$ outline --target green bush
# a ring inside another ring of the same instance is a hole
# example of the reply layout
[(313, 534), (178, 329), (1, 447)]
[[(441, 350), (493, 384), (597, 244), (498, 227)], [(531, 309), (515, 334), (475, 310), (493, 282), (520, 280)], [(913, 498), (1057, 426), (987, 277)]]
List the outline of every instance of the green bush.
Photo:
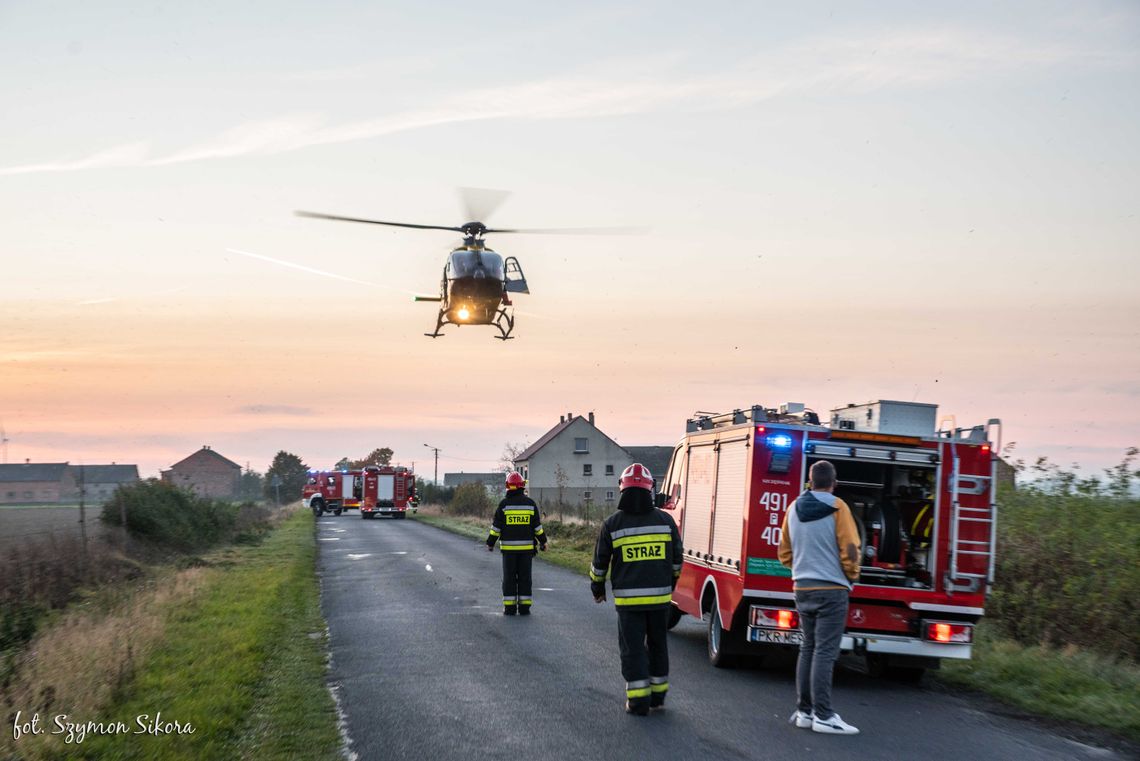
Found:
[[(998, 557), (994, 590), (986, 612), (1006, 635), (1026, 645), (1079, 646), (1135, 661), (1140, 657), (1140, 550), (1140, 501), (1131, 495), (1127, 475), (1111, 480), (1106, 487), (1041, 462), (1034, 468), (1047, 477), (1015, 491), (1003, 492), (999, 499)], [(1114, 473), (1130, 473), (1131, 454)]]
[(485, 487), (482, 483), (472, 482), (458, 486), (450, 502), (448, 512), (454, 514), (490, 518), (494, 507)]
[(237, 530), (250, 531), (249, 515), (263, 509), (248, 505), (239, 506), (225, 501), (203, 498), (172, 485), (152, 479), (119, 488), (102, 509), (101, 521), (119, 527), (125, 511), (127, 531), (133, 536), (163, 547), (185, 552), (197, 551), (232, 537)]

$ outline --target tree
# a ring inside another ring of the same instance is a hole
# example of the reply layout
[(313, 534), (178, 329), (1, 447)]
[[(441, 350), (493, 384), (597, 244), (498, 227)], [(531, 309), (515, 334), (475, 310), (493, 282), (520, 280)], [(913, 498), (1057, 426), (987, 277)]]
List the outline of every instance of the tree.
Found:
[(358, 460), (350, 461), (349, 469), (360, 469), (370, 465), (386, 466), (391, 464), (391, 460), (394, 453), (392, 449), (387, 447), (384, 447), (375, 449), (363, 458)]
[(526, 443), (506, 442), (501, 456), (498, 470), (503, 473), (507, 474), (515, 470), (515, 463), (519, 458), (519, 456), (530, 446)]
[(247, 464), (247, 468), (242, 472), (239, 482), (239, 498), (244, 501), (254, 501), (260, 499), (264, 493), (264, 477), (259, 473), (250, 469)]
[(281, 450), (277, 453), (265, 475), (264, 484), (264, 493), (269, 499), (276, 500), (279, 493), (284, 501), (289, 502), (299, 498), (303, 487), (308, 482), (308, 467), (298, 456)]
[(449, 504), (454, 495), (455, 491), (455, 487), (444, 487), (425, 480), (421, 478), (416, 478), (416, 493), (422, 505), (436, 504), (443, 505)]
[(564, 492), (569, 480), (569, 476), (560, 463), (556, 463), (554, 471), (554, 477), (558, 490), (559, 518), (563, 521), (565, 520), (564, 511)]
[(334, 464), (333, 469), (338, 471), (352, 469), (352, 463), (353, 461), (346, 457), (343, 457)]

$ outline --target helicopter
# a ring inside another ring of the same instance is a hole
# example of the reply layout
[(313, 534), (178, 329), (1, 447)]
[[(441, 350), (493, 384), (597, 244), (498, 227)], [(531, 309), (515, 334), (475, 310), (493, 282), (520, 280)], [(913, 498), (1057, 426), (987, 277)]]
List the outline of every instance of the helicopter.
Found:
[[(590, 228), (544, 229), (491, 228), (479, 221), (471, 221), (458, 226), (431, 225), (386, 221), (297, 210), (294, 215), (302, 217), (408, 228), (460, 232), (464, 236), (462, 242), (451, 251), (444, 266), (439, 297), (415, 296), (415, 301), (440, 303), (435, 329), (423, 335), (433, 338), (441, 337), (444, 325), (493, 325), (500, 333), (492, 337), (505, 341), (511, 340), (515, 322), (511, 294), (530, 294), (528, 284), (518, 259), (513, 256), (504, 257), (486, 246), (484, 236), (489, 233), (583, 234), (620, 234), (632, 231), (626, 228)], [(470, 218), (486, 218), (508, 194), (504, 191), (461, 188), (460, 194)]]
[(433, 338), (441, 336), (443, 325), (494, 325), (501, 333), (494, 338), (510, 340), (514, 325), (510, 293), (530, 294), (527, 282), (517, 258), (513, 256), (505, 258), (485, 246), (483, 236), (488, 232), (518, 232), (514, 230), (489, 229), (480, 222), (469, 222), (457, 227), (422, 225), (357, 218), (301, 211), (296, 211), (297, 216), (422, 229), (436, 229), (463, 232), (463, 243), (451, 251), (445, 264), (438, 297), (415, 296), (413, 300), (440, 303), (436, 326), (433, 332), (423, 334)]

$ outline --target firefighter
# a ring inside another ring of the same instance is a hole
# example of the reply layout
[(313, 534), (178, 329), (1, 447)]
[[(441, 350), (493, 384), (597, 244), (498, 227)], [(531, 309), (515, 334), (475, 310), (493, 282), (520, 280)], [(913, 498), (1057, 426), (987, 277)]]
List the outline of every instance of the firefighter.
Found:
[(673, 591), (680, 573), (682, 561), (682, 544), (676, 524), (668, 514), (655, 508), (654, 480), (648, 468), (635, 462), (621, 473), (619, 509), (605, 521), (600, 531), (590, 572), (591, 588), (596, 603), (605, 602), (605, 579), (608, 570), (617, 611), (622, 675), (626, 682), (626, 711), (639, 716), (647, 715), (650, 710), (663, 710), (668, 688), (668, 655), (666, 635)]
[(536, 542), (545, 552), (548, 540), (542, 527), (537, 504), (525, 494), (526, 480), (517, 472), (511, 472), (506, 479), (506, 496), (498, 505), (486, 543), (489, 551), (493, 551), (495, 543), (499, 542), (502, 557), (503, 579), (502, 583), (504, 615), (530, 615), (532, 606), (532, 561), (536, 551)]

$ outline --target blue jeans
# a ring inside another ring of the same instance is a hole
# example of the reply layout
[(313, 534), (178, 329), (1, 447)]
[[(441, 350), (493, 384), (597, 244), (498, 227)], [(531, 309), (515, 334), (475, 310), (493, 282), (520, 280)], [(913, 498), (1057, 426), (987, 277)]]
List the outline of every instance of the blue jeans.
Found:
[(847, 616), (849, 592), (843, 589), (795, 591), (797, 610), (799, 614), (803, 638), (799, 653), (796, 678), (798, 697), (798, 710), (806, 712), (812, 711), (817, 718), (826, 719), (831, 717), (831, 688), (833, 669), (838, 656)]

